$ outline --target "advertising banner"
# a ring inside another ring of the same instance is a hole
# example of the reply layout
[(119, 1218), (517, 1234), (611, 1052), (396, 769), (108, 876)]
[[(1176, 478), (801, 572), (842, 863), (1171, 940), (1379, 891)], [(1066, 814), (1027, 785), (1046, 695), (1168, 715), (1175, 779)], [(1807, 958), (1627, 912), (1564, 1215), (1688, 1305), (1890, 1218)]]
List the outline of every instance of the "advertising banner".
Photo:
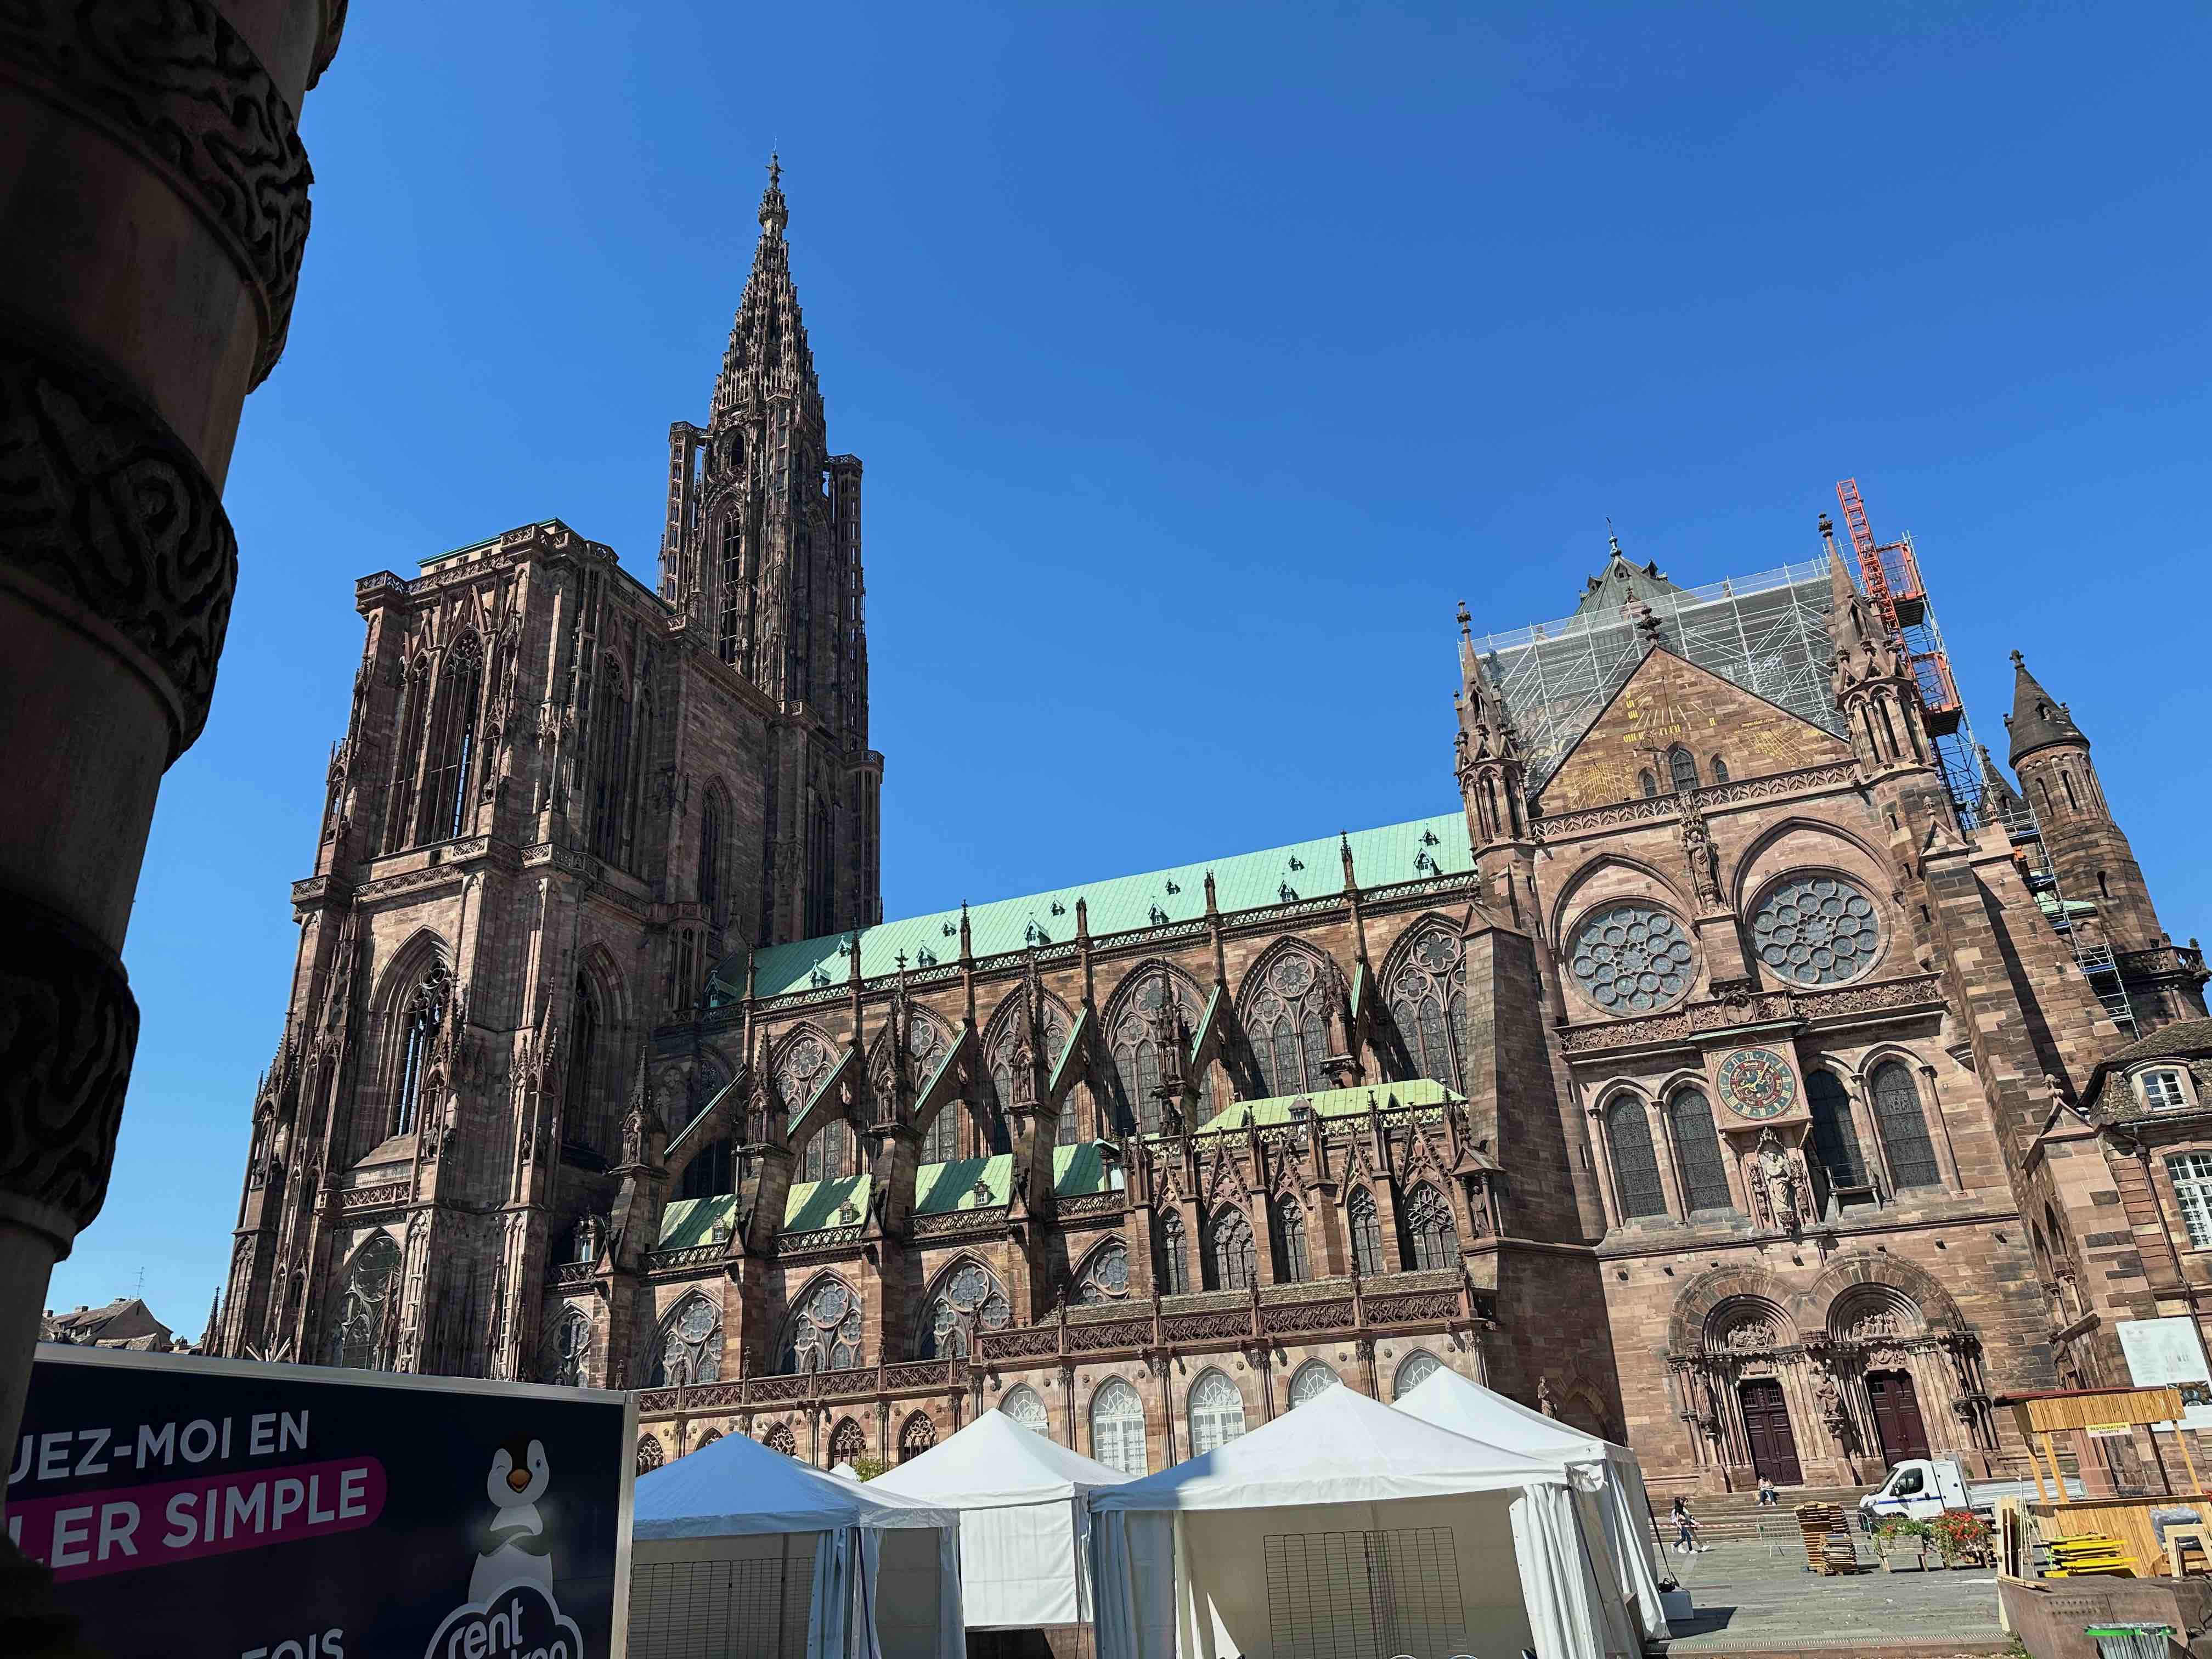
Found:
[(619, 1659), (626, 1608), (635, 1420), (631, 1395), (556, 1387), (40, 1346), (7, 1484), (6, 1530), (20, 1549), (53, 1571), (58, 1600), (83, 1620), (83, 1639), (108, 1653), (231, 1659)]

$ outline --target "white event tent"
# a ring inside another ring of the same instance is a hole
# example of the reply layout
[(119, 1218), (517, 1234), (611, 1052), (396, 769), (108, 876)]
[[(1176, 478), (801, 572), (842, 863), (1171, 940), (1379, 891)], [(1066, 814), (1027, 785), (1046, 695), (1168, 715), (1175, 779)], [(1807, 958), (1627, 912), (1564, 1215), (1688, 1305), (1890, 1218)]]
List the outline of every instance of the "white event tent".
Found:
[(1575, 1482), (1595, 1479), (1434, 1426), (1340, 1385), (1210, 1453), (1149, 1477), (1091, 1496), (1096, 1631), (1099, 1659), (1225, 1659), (1306, 1650), (1324, 1638), (1387, 1654), (1509, 1653), (1531, 1647), (1545, 1659), (1633, 1659), (1640, 1650), (1591, 1504), (1578, 1503)]
[(1653, 1565), (1651, 1518), (1638, 1461), (1631, 1450), (1540, 1413), (1448, 1370), (1438, 1370), (1397, 1400), (1395, 1408), (1437, 1426), (1567, 1468), (1594, 1467), (1602, 1472), (1606, 1486), (1599, 1497), (1601, 1524), (1620, 1579), (1637, 1608), (1639, 1628), (1647, 1638), (1662, 1642), (1669, 1637)]
[(636, 1480), (628, 1659), (663, 1659), (738, 1648), (783, 1659), (963, 1659), (957, 1512), (902, 1498), (822, 1474), (741, 1435), (732, 1433)]
[(964, 1620), (969, 1628), (1033, 1628), (1090, 1622), (1091, 1613), (1087, 1566), (1091, 1522), (1085, 1499), (1093, 1492), (1127, 1483), (1129, 1477), (1058, 1444), (993, 1407), (935, 1447), (878, 1477), (867, 1487), (960, 1511), (961, 1583)]

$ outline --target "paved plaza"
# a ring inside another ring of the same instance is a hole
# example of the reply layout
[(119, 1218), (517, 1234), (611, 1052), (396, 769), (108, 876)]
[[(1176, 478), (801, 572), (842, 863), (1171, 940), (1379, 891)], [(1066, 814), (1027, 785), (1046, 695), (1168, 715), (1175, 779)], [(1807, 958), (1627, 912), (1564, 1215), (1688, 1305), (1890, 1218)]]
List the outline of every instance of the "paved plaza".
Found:
[[(1806, 1571), (1802, 1549), (1794, 1537), (1777, 1545), (1760, 1539), (1719, 1543), (1695, 1557), (1662, 1551), (1662, 1563), (1692, 1595), (1694, 1617), (1674, 1625), (1674, 1656), (1818, 1653), (1826, 1656), (1893, 1649), (1932, 1654), (2002, 1652), (2007, 1640), (1997, 1622), (1996, 1581), (1991, 1571), (1939, 1571), (1892, 1574), (1879, 1569), (1849, 1577), (1820, 1577)], [(1873, 1565), (1871, 1553), (1861, 1543), (1862, 1558)]]

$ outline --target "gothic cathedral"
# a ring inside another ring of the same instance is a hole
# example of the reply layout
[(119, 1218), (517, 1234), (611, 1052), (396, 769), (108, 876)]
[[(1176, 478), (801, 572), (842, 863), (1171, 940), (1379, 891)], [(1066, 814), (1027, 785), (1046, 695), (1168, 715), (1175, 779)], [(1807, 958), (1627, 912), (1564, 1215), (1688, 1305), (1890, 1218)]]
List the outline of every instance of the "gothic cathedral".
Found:
[[(1658, 1488), (1850, 1484), (1900, 1455), (1942, 1449), (1988, 1468), (2013, 1433), (1992, 1395), (2054, 1382), (2052, 1334), (2071, 1323), (2075, 1380), (2103, 1380), (2118, 1349), (2083, 1336), (2079, 1243), (2037, 1216), (2054, 1115), (2106, 1088), (2110, 1056), (2203, 1018), (2202, 959), (2167, 939), (2071, 715), (2021, 665), (2011, 746), (2025, 797), (1989, 761), (1971, 811), (1947, 782), (1914, 665), (1834, 550), (1764, 587), (1684, 588), (1614, 550), (1564, 625), (1478, 641), (1462, 611), (1453, 809), (1432, 817), (885, 923), (878, 873), (881, 756), (870, 750), (859, 459), (831, 453), (772, 171), (757, 250), (703, 424), (673, 426), (659, 591), (556, 520), (359, 581), (367, 636), (347, 733), (334, 752), (315, 873), (292, 888), (301, 938), (282, 1047), (261, 1084), (220, 1334), (222, 1352), (319, 1363), (638, 1389), (645, 1468), (734, 1431), (813, 1461), (912, 1455), (989, 1405), (1133, 1473), (1178, 1462), (1339, 1384), (1389, 1400), (1442, 1365), (1636, 1447)], [(2141, 1260), (2087, 1291), (2108, 1323), (2155, 1302)], [(1745, 654), (1747, 606), (1778, 644)], [(1562, 676), (1605, 664), (1574, 701)]]

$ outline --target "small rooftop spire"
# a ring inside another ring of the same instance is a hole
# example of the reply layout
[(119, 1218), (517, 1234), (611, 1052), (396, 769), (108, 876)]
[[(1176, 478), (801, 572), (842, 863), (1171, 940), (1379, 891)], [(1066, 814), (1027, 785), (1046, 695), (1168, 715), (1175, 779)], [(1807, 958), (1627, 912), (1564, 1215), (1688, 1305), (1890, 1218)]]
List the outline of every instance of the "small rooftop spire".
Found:
[(768, 168), (769, 181), (762, 198), (758, 216), (764, 231), (769, 236), (781, 237), (788, 222), (787, 204), (780, 187), (781, 172), (779, 155), (773, 152)]

